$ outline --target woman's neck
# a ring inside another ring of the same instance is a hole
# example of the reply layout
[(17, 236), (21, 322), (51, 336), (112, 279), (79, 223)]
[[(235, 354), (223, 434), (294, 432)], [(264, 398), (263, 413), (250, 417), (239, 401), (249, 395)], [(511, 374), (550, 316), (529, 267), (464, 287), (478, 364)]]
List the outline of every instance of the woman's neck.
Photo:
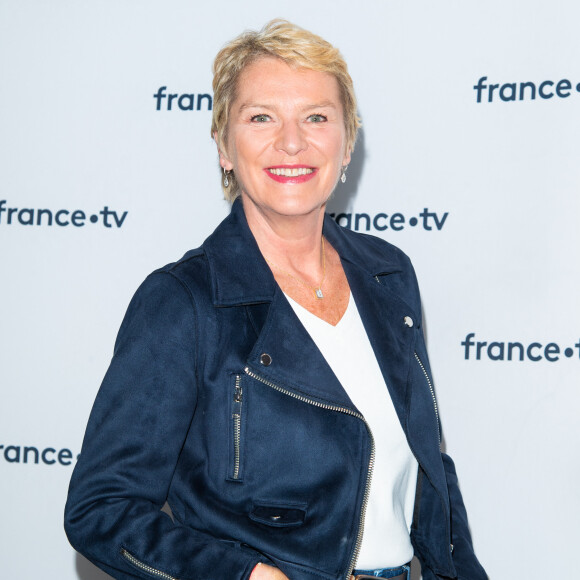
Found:
[(306, 215), (282, 215), (271, 212), (261, 211), (250, 202), (246, 202), (244, 208), (248, 224), (264, 257), (270, 262), (282, 268), (294, 270), (307, 276), (316, 277), (320, 275), (323, 264), (321, 249), (322, 233), (325, 205)]
[(312, 313), (330, 324), (335, 325), (340, 321), (348, 305), (350, 290), (338, 253), (327, 241), (323, 242), (322, 231), (324, 216), (324, 207), (307, 215), (299, 216), (282, 216), (255, 211), (244, 206), (248, 223), (262, 254), (268, 263), (279, 286), (286, 294)]

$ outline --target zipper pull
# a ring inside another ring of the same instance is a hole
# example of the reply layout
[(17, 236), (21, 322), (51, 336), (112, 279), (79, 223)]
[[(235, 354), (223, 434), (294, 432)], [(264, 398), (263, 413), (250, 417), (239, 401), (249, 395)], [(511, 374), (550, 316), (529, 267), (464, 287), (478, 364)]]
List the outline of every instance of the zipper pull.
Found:
[(238, 403), (242, 403), (243, 393), (241, 386), (238, 384), (236, 384), (235, 389), (234, 398), (234, 402)]
[(233, 416), (239, 419), (241, 415), (242, 409), (243, 392), (241, 382), (241, 375), (236, 375), (235, 380), (234, 392), (233, 397)]

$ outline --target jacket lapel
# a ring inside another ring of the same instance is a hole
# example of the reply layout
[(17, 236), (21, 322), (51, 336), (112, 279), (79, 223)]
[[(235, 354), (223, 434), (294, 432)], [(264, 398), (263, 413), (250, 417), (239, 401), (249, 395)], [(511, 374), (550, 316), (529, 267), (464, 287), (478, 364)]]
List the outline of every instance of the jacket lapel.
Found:
[[(248, 227), (241, 201), (235, 200), (231, 213), (205, 242), (204, 247), (210, 266), (215, 307), (244, 306), (249, 309), (258, 337), (247, 360), (250, 369), (264, 378), (315, 400), (355, 409), (347, 394), (276, 283)], [(378, 282), (378, 275), (399, 277), (402, 269), (398, 261), (390, 262), (384, 251), (384, 244), (362, 243), (359, 237), (346, 232), (327, 215), (324, 225), (324, 235), (339, 254), (355, 301), (401, 423), (405, 425), (407, 382), (414, 341), (413, 331), (404, 324), (404, 316), (418, 316), (397, 294)]]
[(349, 262), (342, 262), (344, 267), (356, 305), (395, 408), (402, 426), (405, 428), (407, 404), (407, 378), (409, 374), (409, 367), (413, 352), (414, 332), (404, 324), (404, 316), (411, 314), (409, 307), (374, 278), (363, 272), (356, 266)]
[(277, 385), (293, 391), (298, 394), (322, 403), (355, 409), (347, 394), (316, 345), (298, 318), (282, 291), (277, 287), (264, 325), (247, 361), (251, 370)]

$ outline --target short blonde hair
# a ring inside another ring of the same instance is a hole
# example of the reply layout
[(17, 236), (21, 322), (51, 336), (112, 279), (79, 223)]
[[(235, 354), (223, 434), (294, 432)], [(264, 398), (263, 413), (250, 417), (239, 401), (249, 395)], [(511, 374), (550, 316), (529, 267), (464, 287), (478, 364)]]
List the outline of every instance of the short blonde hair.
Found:
[[(217, 143), (220, 150), (226, 151), (228, 125), (230, 109), (236, 98), (237, 84), (240, 75), (244, 68), (259, 58), (266, 57), (275, 57), (296, 68), (303, 68), (328, 73), (337, 79), (343, 110), (347, 147), (349, 151), (353, 152), (358, 130), (361, 125), (357, 112), (357, 105), (352, 81), (345, 60), (337, 49), (324, 39), (283, 19), (274, 19), (266, 24), (260, 31), (246, 31), (224, 46), (216, 56), (213, 67), (213, 104), (211, 136), (217, 135)], [(228, 177), (229, 187), (222, 186), (226, 199), (231, 202), (240, 194), (239, 185), (233, 172)]]

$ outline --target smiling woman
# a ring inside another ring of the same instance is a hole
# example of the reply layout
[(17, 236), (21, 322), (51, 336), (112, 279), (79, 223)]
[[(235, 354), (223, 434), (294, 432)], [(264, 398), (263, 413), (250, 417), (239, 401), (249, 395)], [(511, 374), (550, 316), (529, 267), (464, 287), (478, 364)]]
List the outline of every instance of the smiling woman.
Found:
[[(246, 32), (227, 44), (217, 55), (214, 64), (214, 78), (213, 82), (214, 98), (211, 133), (216, 140), (219, 147), (223, 149), (228, 135), (230, 114), (235, 110), (231, 104), (239, 98), (240, 77), (255, 60), (272, 59), (285, 64), (294, 71), (307, 72), (320, 72), (335, 79), (346, 136), (346, 148), (352, 153), (360, 125), (353, 85), (346, 63), (337, 49), (320, 37), (310, 32), (281, 20), (274, 20), (258, 32)], [(228, 200), (232, 201), (240, 194), (234, 176), (224, 188), (224, 192)], [(334, 104), (326, 102), (326, 94), (322, 103), (310, 102), (311, 105)], [(324, 116), (315, 114), (311, 120), (322, 120)], [(260, 98), (252, 104), (262, 105), (264, 101)], [(261, 74), (261, 79), (265, 80), (265, 74)], [(284, 79), (281, 79), (284, 92)], [(262, 120), (268, 119), (267, 114)]]
[[(227, 171), (234, 171), (244, 203), (246, 215), (251, 227), (258, 219), (273, 220), (275, 214), (320, 219), (320, 209), (325, 206), (338, 181), (341, 171), (350, 162), (350, 151), (347, 144), (344, 119), (337, 81), (331, 74), (293, 68), (279, 59), (263, 57), (248, 65), (238, 79), (237, 99), (231, 104), (227, 140), (220, 149), (220, 164)], [(306, 228), (312, 229), (317, 224), (313, 223)]]
[[(115, 354), (94, 405), (78, 463), (71, 481), (65, 524), (71, 544), (115, 578), (266, 580), (342, 580), (379, 577), (408, 580), (412, 555), (421, 559), (424, 580), (442, 577), (481, 580), (487, 577), (474, 554), (452, 459), (441, 453), (439, 417), (422, 331), (420, 298), (411, 262), (400, 250), (381, 240), (341, 228), (325, 211), (329, 196), (346, 175), (359, 124), (351, 78), (340, 52), (321, 38), (286, 21), (275, 20), (258, 32), (246, 32), (222, 48), (215, 61), (212, 135), (217, 143), (225, 195), (233, 203), (231, 213), (199, 248), (150, 275), (132, 300), (116, 341)], [(175, 519), (160, 510), (167, 501)]]

